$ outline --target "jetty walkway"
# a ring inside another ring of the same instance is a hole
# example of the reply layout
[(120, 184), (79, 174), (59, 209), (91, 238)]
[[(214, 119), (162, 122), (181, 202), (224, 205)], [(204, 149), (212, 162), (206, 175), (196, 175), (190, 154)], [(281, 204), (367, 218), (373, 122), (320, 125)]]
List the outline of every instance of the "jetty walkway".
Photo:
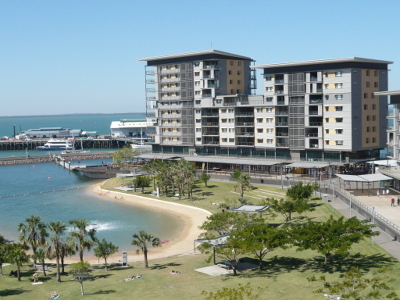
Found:
[[(17, 156), (0, 158), (0, 166), (14, 165), (25, 164), (36, 164), (41, 163), (54, 162), (55, 158), (51, 155), (36, 155), (34, 156)], [(102, 159), (112, 158), (113, 151), (107, 151), (105, 152), (97, 152), (79, 153), (75, 153), (63, 154), (57, 155), (67, 162), (72, 161)]]

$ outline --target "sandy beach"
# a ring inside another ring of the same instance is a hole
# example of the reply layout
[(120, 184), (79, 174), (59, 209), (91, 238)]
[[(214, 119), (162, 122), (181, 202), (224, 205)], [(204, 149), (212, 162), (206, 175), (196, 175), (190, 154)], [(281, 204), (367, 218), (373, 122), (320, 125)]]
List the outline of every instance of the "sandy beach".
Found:
[[(121, 192), (108, 191), (102, 189), (102, 183), (93, 185), (92, 192), (98, 195), (119, 201), (134, 205), (146, 206), (155, 209), (159, 209), (174, 215), (182, 220), (184, 225), (180, 232), (171, 240), (160, 247), (150, 249), (148, 255), (148, 260), (163, 258), (178, 255), (188, 255), (194, 253), (194, 240), (197, 239), (202, 231), (199, 228), (211, 213), (203, 209), (198, 208), (177, 203), (169, 202), (151, 198), (148, 198), (136, 195), (132, 195)], [(128, 253), (128, 264), (134, 262), (143, 261), (143, 253), (137, 254), (135, 250)], [(120, 252), (108, 258), (107, 263), (118, 263), (123, 258)], [(101, 258), (99, 261), (97, 257), (85, 255), (84, 260), (94, 264), (105, 262)], [(72, 263), (78, 261), (78, 258), (67, 258), (65, 263)]]

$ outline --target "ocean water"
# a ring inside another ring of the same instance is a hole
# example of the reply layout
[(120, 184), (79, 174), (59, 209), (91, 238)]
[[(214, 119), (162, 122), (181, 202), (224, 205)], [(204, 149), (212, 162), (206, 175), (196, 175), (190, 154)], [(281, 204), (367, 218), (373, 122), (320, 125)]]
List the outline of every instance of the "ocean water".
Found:
[(123, 113), (119, 114), (106, 114), (84, 115), (71, 115), (49, 116), (33, 116), (11, 117), (0, 117), (0, 137), (4, 136), (13, 137), (14, 131), (14, 124), (16, 133), (17, 134), (21, 131), (32, 129), (36, 129), (44, 127), (61, 127), (73, 129), (81, 129), (87, 131), (96, 131), (100, 135), (106, 135), (110, 134), (110, 126), (112, 121), (118, 121), (122, 119), (145, 119), (145, 115), (142, 113)]
[[(145, 230), (157, 236), (163, 240), (171, 239), (177, 232), (181, 225), (179, 218), (166, 214), (162, 211), (130, 205), (92, 193), (89, 188), (98, 181), (84, 178), (74, 172), (69, 171), (53, 163), (42, 163), (44, 164), (28, 165), (0, 166), (0, 173), (1, 182), (0, 195), (0, 234), (10, 240), (16, 240), (18, 236), (18, 225), (32, 215), (38, 215), (47, 223), (51, 221), (61, 221), (66, 223), (74, 219), (87, 219), (97, 230), (97, 238), (104, 238), (120, 247), (120, 251), (133, 250), (131, 245), (132, 235), (140, 230)], [(81, 164), (95, 164), (100, 162), (94, 161), (82, 161)]]

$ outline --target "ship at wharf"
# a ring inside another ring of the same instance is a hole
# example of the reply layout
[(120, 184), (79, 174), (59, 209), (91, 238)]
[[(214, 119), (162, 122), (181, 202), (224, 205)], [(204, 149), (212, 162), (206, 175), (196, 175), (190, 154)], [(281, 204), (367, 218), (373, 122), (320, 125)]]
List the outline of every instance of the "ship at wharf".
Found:
[[(75, 139), (73, 141), (75, 149), (79, 149), (82, 147), (85, 149), (118, 149), (128, 145), (132, 144), (132, 140), (127, 138), (119, 138), (107, 139), (98, 138), (94, 139)], [(48, 139), (43, 139), (21, 140), (14, 139), (12, 140), (0, 140), (0, 151), (15, 151), (36, 150), (38, 146), (42, 146), (50, 140)]]

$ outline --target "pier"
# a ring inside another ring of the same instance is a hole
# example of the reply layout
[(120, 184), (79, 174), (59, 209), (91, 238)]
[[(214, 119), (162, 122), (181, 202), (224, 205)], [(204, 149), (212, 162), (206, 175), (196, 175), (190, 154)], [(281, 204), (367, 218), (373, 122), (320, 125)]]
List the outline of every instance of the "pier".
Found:
[[(0, 158), (0, 166), (10, 165), (27, 164), (34, 164), (41, 163), (54, 162), (55, 158), (51, 155), (47, 154), (48, 155), (26, 156), (20, 156), (8, 157)], [(66, 162), (73, 161), (87, 160), (100, 159), (106, 159), (112, 157), (113, 151), (105, 151), (106, 152), (71, 153), (67, 154), (63, 154), (57, 155), (64, 159)]]
[[(123, 147), (132, 143), (132, 139), (121, 138), (115, 139), (74, 139), (74, 145), (75, 149), (79, 149), (83, 146), (84, 149), (118, 149)], [(36, 150), (38, 146), (43, 146), (49, 139), (20, 140), (13, 139), (15, 140), (0, 140), (0, 151), (5, 151)]]

